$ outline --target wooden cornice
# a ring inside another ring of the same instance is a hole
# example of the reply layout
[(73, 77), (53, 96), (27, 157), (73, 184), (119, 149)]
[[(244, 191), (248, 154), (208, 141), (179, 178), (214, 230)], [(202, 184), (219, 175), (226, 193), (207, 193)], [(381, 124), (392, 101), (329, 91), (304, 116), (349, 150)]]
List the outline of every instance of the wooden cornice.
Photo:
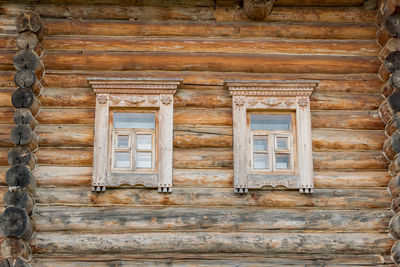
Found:
[(177, 88), (181, 85), (183, 80), (181, 79), (167, 78), (169, 79), (149, 78), (143, 78), (121, 77), (88, 77), (87, 79), (89, 83), (92, 87), (95, 93), (122, 94), (139, 94), (143, 95), (158, 94), (175, 94)]
[(315, 88), (316, 88), (319, 82), (314, 80), (292, 80), (285, 81), (269, 80), (249, 81), (245, 81), (229, 80), (224, 83), (229, 90), (231, 96), (236, 95), (259, 96), (310, 96)]

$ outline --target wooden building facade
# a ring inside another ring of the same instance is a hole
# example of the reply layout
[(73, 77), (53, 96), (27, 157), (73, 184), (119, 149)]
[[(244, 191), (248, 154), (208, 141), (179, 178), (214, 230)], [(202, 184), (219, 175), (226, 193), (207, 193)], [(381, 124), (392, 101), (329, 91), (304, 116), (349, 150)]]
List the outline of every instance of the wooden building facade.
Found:
[[(241, 266), (340, 265), (367, 266), (394, 265), (393, 260), (400, 263), (400, 251), (396, 242), (400, 237), (400, 220), (397, 216), (400, 183), (396, 178), (400, 171), (397, 155), (400, 151), (399, 117), (395, 113), (400, 110), (400, 75), (400, 50), (397, 1), (343, 0), (274, 0), (271, 14), (257, 6), (258, 1), (247, 1), (244, 9), (242, 0), (113, 0), (72, 0), (0, 1), (0, 194), (14, 196), (27, 192), (35, 201), (26, 200), (22, 219), (32, 223), (32, 234), (27, 230), (17, 238), (6, 235), (7, 212), (15, 212), (17, 204), (4, 201), (2, 208), (3, 235), (2, 257), (18, 257), (34, 266)], [(172, 176), (172, 192), (164, 193), (150, 188), (123, 186), (92, 192), (92, 183), (96, 98), (89, 77), (121, 79), (176, 79), (181, 81), (173, 95)], [(317, 84), (310, 97), (311, 132), (314, 193), (306, 194), (280, 186), (249, 190), (243, 194), (234, 193), (233, 103), (227, 81), (313, 81)], [(37, 62), (32, 69), (39, 78), (25, 107), (28, 92), (15, 80), (17, 55), (27, 52), (17, 43), (20, 33), (28, 31), (37, 37), (38, 44), (28, 49), (34, 50), (45, 70)], [(38, 162), (10, 162), (10, 153), (26, 154), (26, 146)], [(41, 15), (38, 28), (21, 27), (36, 23), (33, 17), (24, 22), (16, 19), (29, 10)], [(37, 181), (22, 184), (21, 172)], [(29, 122), (18, 121), (23, 111), (30, 113)], [(29, 131), (28, 142), (21, 143), (24, 130)], [(10, 183), (12, 171), (20, 175)], [(16, 142), (9, 134), (21, 136)]]

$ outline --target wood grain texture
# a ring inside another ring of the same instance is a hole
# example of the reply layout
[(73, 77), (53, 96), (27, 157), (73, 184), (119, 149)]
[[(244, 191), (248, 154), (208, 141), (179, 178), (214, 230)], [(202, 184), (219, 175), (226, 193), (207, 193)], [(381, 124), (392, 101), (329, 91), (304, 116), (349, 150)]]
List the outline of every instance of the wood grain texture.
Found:
[[(76, 52), (47, 52), (43, 57), (43, 62), (48, 69), (65, 70), (83, 70), (87, 69), (110, 70), (161, 70), (184, 71), (217, 71), (224, 72), (277, 73), (303, 73), (316, 72), (341, 74), (350, 73), (377, 73), (379, 66), (379, 61), (374, 57), (319, 56), (309, 55), (277, 55), (214, 53), (198, 53), (150, 52), (146, 53), (132, 52), (115, 52), (111, 53), (99, 52), (88, 52), (84, 53)], [(1, 70), (11, 70), (13, 65), (5, 63), (10, 61), (14, 54), (13, 51), (0, 53), (0, 60), (4, 62), (0, 67)], [(106, 61), (108, 64), (101, 64)]]
[[(165, 78), (182, 77), (184, 81), (183, 87), (186, 84), (193, 86), (198, 85), (223, 85), (224, 80), (230, 79), (253, 80), (271, 79), (272, 80), (287, 80), (306, 79), (319, 80), (318, 91), (323, 92), (331, 92), (368, 93), (379, 93), (383, 83), (380, 79), (377, 74), (334, 74), (312, 73), (301, 74), (281, 73), (267, 73), (263, 74), (251, 73), (229, 73), (207, 72), (199, 72), (187, 71), (183, 72), (167, 71), (127, 71), (123, 72), (111, 71), (75, 71), (47, 70), (45, 78), (43, 80), (43, 86), (46, 88), (89, 88), (86, 78), (89, 76), (100, 76), (125, 77), (129, 76), (136, 77), (144, 77)], [(0, 72), (0, 87), (14, 87), (13, 79), (15, 72), (11, 71)]]
[[(122, 255), (103, 255), (100, 260), (98, 255), (94, 256), (58, 257), (48, 258), (36, 257), (33, 261), (43, 267), (63, 266), (68, 267), (106, 267), (117, 264), (122, 267), (143, 266), (176, 267), (209, 267), (207, 266), (218, 267), (233, 266), (237, 263), (244, 267), (265, 266), (309, 265), (316, 264), (314, 263), (333, 265), (337, 264), (360, 265), (368, 265), (391, 264), (390, 256), (372, 255), (362, 255), (308, 254), (295, 255), (291, 254), (271, 255), (270, 256), (258, 257), (251, 255), (238, 254), (237, 257), (233, 256), (215, 255), (188, 255), (184, 259), (175, 254), (163, 254), (157, 260), (153, 255), (151, 259), (144, 259), (143, 256), (129, 256), (124, 255), (124, 260), (120, 260)], [(200, 256), (203, 259), (196, 259)]]
[(102, 206), (119, 205), (142, 206), (186, 206), (209, 207), (256, 206), (273, 208), (312, 207), (322, 207), (325, 209), (361, 209), (365, 208), (370, 209), (387, 209), (391, 203), (391, 197), (386, 188), (374, 189), (322, 189), (316, 188), (312, 197), (299, 194), (297, 190), (255, 190), (246, 195), (239, 197), (233, 193), (233, 188), (174, 188), (173, 194), (159, 194), (156, 190), (140, 189), (128, 189), (108, 190), (104, 193), (100, 194), (90, 192), (89, 188), (85, 187), (43, 188), (37, 189), (37, 205), (77, 205)]
[[(40, 14), (42, 18), (95, 19), (126, 20), (139, 21), (160, 21), (171, 20), (194, 21), (249, 21), (241, 8), (233, 7), (197, 6), (199, 7), (188, 6), (184, 7), (176, 6), (171, 7), (167, 6), (123, 6), (104, 4), (106, 5), (97, 4), (99, 5), (69, 4), (68, 6), (57, 4), (16, 5), (11, 4), (4, 4), (1, 10), (9, 15), (16, 15), (20, 12), (26, 9), (30, 9)], [(287, 7), (275, 7), (270, 15), (265, 18), (264, 21), (301, 22), (324, 22), (375, 23), (376, 12), (372, 10), (367, 10), (360, 8), (323, 8), (319, 7), (307, 8), (299, 9)]]
[[(354, 25), (342, 23), (338, 23), (331, 25), (324, 23), (305, 24), (299, 23), (286, 24), (284, 23), (270, 23), (261, 25), (249, 23), (220, 23), (198, 22), (151, 22), (119, 21), (93, 20), (68, 20), (44, 19), (44, 25), (47, 30), (46, 35), (99, 35), (122, 36), (200, 36), (204, 37), (208, 36), (219, 37), (272, 37), (316, 39), (375, 39), (376, 25)], [(13, 27), (6, 28), (8, 32), (13, 32)], [(0, 23), (0, 30), (2, 25)]]
[[(354, 171), (350, 172), (330, 171), (318, 171), (314, 173), (314, 182), (317, 188), (365, 188), (386, 187), (392, 177), (384, 170), (380, 171)], [(86, 186), (90, 185), (92, 174), (92, 167), (76, 167), (54, 166), (39, 165), (33, 173), (37, 178), (38, 186), (46, 187), (82, 186)], [(173, 173), (173, 181), (174, 187), (215, 188), (224, 187), (231, 188), (233, 184), (233, 170), (227, 169), (175, 169)], [(0, 166), (0, 185), (5, 185), (4, 175), (9, 166)]]
[(194, 208), (168, 207), (164, 208), (154, 207), (145, 208), (115, 207), (102, 208), (86, 207), (38, 206), (35, 211), (34, 218), (36, 230), (40, 232), (70, 231), (81, 232), (99, 232), (104, 233), (148, 231), (184, 231), (193, 230), (228, 231), (234, 229), (238, 231), (269, 231), (273, 230), (288, 231), (301, 231), (299, 230), (354, 232), (370, 231), (379, 232), (386, 232), (387, 225), (392, 215), (389, 211), (372, 210), (350, 211), (324, 210), (291, 210), (287, 209), (269, 210), (262, 208)]
[(126, 234), (75, 234), (53, 233), (38, 233), (31, 244), (34, 254), (69, 254), (79, 252), (79, 254), (102, 254), (106, 251), (131, 254), (140, 253), (161, 253), (166, 252), (183, 253), (254, 253), (258, 254), (271, 253), (313, 253), (317, 252), (322, 253), (353, 254), (374, 253), (388, 253), (393, 243), (385, 234), (363, 233), (336, 234), (314, 233), (221, 233), (217, 232), (205, 233), (193, 233), (184, 232), (180, 233), (148, 233)]

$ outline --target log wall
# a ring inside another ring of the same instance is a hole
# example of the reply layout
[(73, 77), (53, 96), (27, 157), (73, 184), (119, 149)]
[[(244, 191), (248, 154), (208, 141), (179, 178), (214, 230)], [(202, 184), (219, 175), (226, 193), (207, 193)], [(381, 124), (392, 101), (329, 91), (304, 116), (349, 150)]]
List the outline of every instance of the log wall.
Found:
[[(391, 262), (389, 255), (394, 242), (388, 235), (391, 197), (386, 188), (392, 176), (387, 171), (389, 163), (382, 150), (388, 131), (395, 132), (382, 121), (378, 110), (383, 100), (381, 89), (388, 74), (381, 69), (381, 47), (376, 41), (376, 8), (371, 10), (367, 0), (318, 0), (308, 1), (276, 0), (271, 14), (262, 21), (254, 22), (246, 16), (239, 0), (137, 1), (129, 6), (126, 1), (45, 0), (33, 3), (21, 0), (14, 3), (0, 0), (0, 196), (6, 193), (7, 152), (12, 144), (7, 137), (12, 129), (14, 110), (10, 98), (15, 89), (12, 56), (17, 52), (15, 18), (19, 12), (29, 9), (40, 13), (46, 30), (46, 39), (42, 42), (46, 53), (42, 58), (47, 70), (40, 97), (41, 109), (36, 118), (39, 124), (35, 129), (39, 137), (38, 166), (34, 173), (38, 183), (35, 211), (33, 218), (37, 233), (31, 242), (34, 263), (38, 266), (210, 266), (255, 266), (301, 264), (383, 265)], [(86, 80), (87, 76), (118, 76), (170, 78), (183, 78), (183, 85), (174, 96), (174, 189), (172, 194), (164, 195), (150, 189), (132, 188), (109, 189), (101, 194), (90, 192), (95, 97)], [(270, 79), (311, 79), (321, 81), (311, 98), (315, 194), (309, 196), (301, 195), (296, 191), (264, 188), (240, 197), (233, 194), (232, 111), (231, 99), (222, 82), (229, 79), (255, 80)]]

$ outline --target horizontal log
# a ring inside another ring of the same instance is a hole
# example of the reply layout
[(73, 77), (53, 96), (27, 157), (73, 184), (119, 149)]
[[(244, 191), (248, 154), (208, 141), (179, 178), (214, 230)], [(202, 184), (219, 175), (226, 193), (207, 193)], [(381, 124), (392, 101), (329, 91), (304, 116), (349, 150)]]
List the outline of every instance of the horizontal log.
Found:
[(139, 189), (127, 189), (109, 190), (100, 194), (91, 192), (87, 187), (55, 188), (43, 188), (37, 190), (37, 201), (38, 205), (42, 204), (49, 205), (73, 205), (77, 204), (84, 205), (94, 205), (107, 206), (112, 205), (157, 206), (174, 205), (205, 207), (222, 206), (226, 207), (235, 206), (256, 206), (280, 208), (285, 207), (320, 207), (334, 209), (353, 209), (374, 208), (387, 209), (390, 205), (391, 201), (391, 197), (386, 188), (378, 189), (327, 189), (322, 189), (316, 188), (312, 198), (301, 194), (294, 190), (255, 190), (242, 197), (238, 197), (233, 194), (233, 188), (175, 188), (172, 194), (167, 195), (159, 194), (157, 190)]
[[(88, 76), (135, 77), (173, 78), (180, 77), (184, 79), (184, 83), (192, 86), (196, 85), (223, 85), (224, 81), (228, 79), (255, 80), (271, 79), (272, 80), (291, 80), (306, 79), (319, 80), (318, 91), (323, 92), (337, 92), (360, 93), (370, 94), (379, 92), (376, 88), (381, 88), (384, 83), (379, 78), (376, 74), (333, 74), (311, 73), (305, 74), (271, 73), (260, 74), (254, 73), (229, 73), (207, 72), (197, 72), (187, 71), (183, 72), (167, 71), (134, 71), (118, 72), (114, 71), (110, 72), (106, 71), (56, 71), (48, 70), (43, 81), (44, 88), (80, 88), (85, 87), (90, 88), (87, 81)], [(14, 87), (13, 79), (15, 71), (4, 71), (0, 73), (0, 87)]]
[[(307, 55), (278, 55), (246, 54), (210, 53), (181, 53), (149, 52), (145, 53), (139, 52), (116, 52), (112, 53), (100, 52), (87, 52), (83, 54), (80, 52), (48, 52), (42, 57), (46, 68), (60, 70), (96, 70), (142, 70), (203, 71), (238, 72), (263, 73), (273, 72), (282, 73), (303, 73), (316, 72), (341, 74), (352, 73), (377, 73), (380, 63), (376, 57), (319, 56)], [(0, 53), (0, 59), (7, 63), (12, 58), (13, 51)], [(8, 70), (12, 69), (12, 65), (2, 64), (0, 69), (4, 70)]]
[(215, 37), (268, 37), (294, 38), (305, 39), (375, 39), (376, 26), (372, 24), (368, 25), (356, 25), (341, 23), (330, 24), (324, 23), (305, 24), (297, 23), (272, 23), (264, 24), (244, 23), (240, 24), (236, 23), (194, 22), (150, 22), (91, 20), (68, 20), (46, 19), (44, 23), (48, 35), (91, 35), (130, 36), (187, 36), (206, 37), (210, 36)]
[[(284, 22), (288, 21), (295, 22), (337, 22), (344, 23), (342, 22), (355, 23), (371, 23), (376, 21), (376, 10), (369, 10), (357, 8), (327, 8), (315, 7), (311, 8), (285, 7), (279, 7), (274, 4), (271, 14), (267, 15), (260, 20), (263, 21), (280, 21)], [(244, 9), (236, 6), (226, 7), (221, 7), (217, 6), (215, 10), (215, 20), (219, 22), (227, 21), (251, 21), (246, 15)]]
[(337, 234), (307, 233), (243, 233), (239, 232), (233, 233), (193, 233), (184, 232), (180, 233), (147, 233), (125, 234), (76, 234), (54, 233), (38, 233), (32, 242), (33, 254), (73, 254), (77, 253), (84, 254), (103, 254), (105, 250), (114, 253), (125, 253), (129, 254), (142, 253), (161, 253), (166, 252), (183, 253), (256, 253), (260, 254), (271, 253), (326, 253), (341, 254), (388, 253), (393, 243), (385, 234), (361, 233)]
[[(322, 40), (270, 39), (232, 39), (222, 38), (218, 39), (192, 38), (145, 38), (111, 37), (81, 36), (79, 37), (71, 36), (49, 36), (43, 43), (47, 51), (59, 50), (98, 51), (120, 51), (163, 52), (203, 52), (244, 53), (271, 54), (284, 53), (293, 54), (319, 54), (369, 56), (377, 56), (380, 50), (375, 41), (369, 40)], [(12, 37), (0, 37), (0, 44), (4, 44), (3, 48), (11, 50), (15, 48)]]
[(312, 128), (329, 128), (346, 129), (375, 130), (379, 130), (383, 129), (384, 125), (377, 111), (311, 111), (312, 121)]
[[(363, 188), (386, 187), (391, 179), (391, 175), (385, 170), (380, 171), (339, 172), (333, 171), (318, 171), (314, 172), (314, 183), (317, 188)], [(86, 167), (44, 166), (39, 165), (34, 172), (35, 177), (37, 177), (38, 186), (55, 186), (59, 187), (68, 186), (87, 186), (91, 184), (92, 174), (92, 167)], [(233, 170), (227, 169), (175, 169), (173, 175), (173, 183), (174, 187), (209, 187), (213, 188), (226, 187), (231, 188), (233, 184)], [(5, 185), (5, 173), (8, 169), (8, 166), (0, 166), (0, 185)], [(68, 172), (68, 176), (64, 175)]]
[(98, 52), (87, 52), (83, 54), (79, 52), (47, 52), (43, 58), (46, 68), (62, 70), (84, 70), (88, 69), (109, 70), (140, 70), (205, 71), (240, 72), (251, 72), (264, 73), (268, 72), (287, 73), (306, 73), (311, 72), (334, 73), (377, 73), (380, 62), (374, 57), (360, 57), (354, 56), (350, 57), (342, 56), (283, 55), (241, 54), (215, 53), (181, 53), (149, 52), (145, 53), (139, 52), (116, 52), (112, 53)]
[[(63, 266), (64, 267), (76, 267), (76, 263), (82, 266), (90, 266), (107, 267), (111, 264), (119, 264), (123, 266), (139, 267), (144, 266), (175, 267), (199, 266), (224, 267), (239, 265), (247, 267), (254, 266), (264, 266), (273, 265), (277, 266), (304, 265), (312, 265), (317, 261), (321, 264), (333, 265), (337, 264), (358, 265), (378, 265), (392, 262), (389, 256), (373, 255), (372, 254), (364, 255), (313, 254), (309, 255), (303, 253), (300, 255), (285, 254), (277, 255), (265, 255), (262, 257), (256, 257), (253, 255), (233, 254), (206, 257), (206, 255), (202, 255), (196, 254), (192, 256), (188, 256), (189, 259), (181, 259), (179, 254), (162, 254), (157, 260), (153, 254), (151, 259), (146, 259), (142, 256), (135, 257), (134, 255), (130, 256), (131, 260), (125, 255), (103, 255), (100, 260), (98, 255), (92, 256), (76, 256), (44, 258), (35, 258), (35, 261), (43, 267)], [(201, 256), (204, 259), (197, 259)]]
[(167, 231), (207, 230), (219, 231), (235, 229), (237, 231), (260, 231), (273, 230), (288, 231), (311, 230), (321, 230), (350, 232), (354, 231), (359, 232), (366, 231), (385, 232), (392, 215), (391, 211), (376, 211), (372, 210), (352, 211), (322, 210), (286, 210), (278, 209), (267, 210), (263, 208), (184, 208), (178, 207), (158, 208), (148, 208), (112, 207), (105, 208), (85, 207), (66, 207), (54, 206), (50, 207), (38, 206), (33, 217), (37, 232), (69, 231), (74, 232), (99, 232), (103, 233), (138, 231)]
[[(163, 21), (172, 20), (195, 21), (249, 21), (242, 9), (232, 6), (232, 8), (209, 5), (211, 6), (200, 6), (196, 7), (190, 6), (182, 7), (176, 6), (172, 7), (166, 6), (138, 6), (132, 5), (128, 6), (108, 5), (85, 5), (81, 4), (69, 4), (68, 7), (63, 5), (57, 4), (16, 5), (6, 4), (2, 7), (3, 12), (9, 15), (14, 15), (28, 8), (39, 13), (43, 18), (93, 19), (128, 20), (139, 21)], [(318, 8), (320, 7), (298, 9), (285, 7), (274, 7), (271, 14), (264, 19), (264, 21), (299, 22), (324, 22), (375, 23), (376, 11), (362, 9), (353, 7), (345, 8)]]
[[(147, 5), (156, 6), (212, 6), (217, 5), (221, 6), (228, 5), (237, 5), (241, 2), (238, 0), (219, 0), (215, 1), (211, 0), (171, 0), (167, 1), (159, 0), (137, 0), (133, 3), (128, 3), (123, 0), (114, 0), (113, 3), (114, 5), (129, 6), (133, 5), (136, 6), (149, 6)], [(280, 6), (290, 6), (294, 5), (303, 6), (332, 6), (330, 7), (339, 6), (347, 7), (351, 6), (358, 7), (362, 6), (364, 0), (297, 0), (276, 0), (275, 5)], [(109, 0), (70, 0), (69, 4), (109, 4)], [(44, 3), (54, 4), (59, 3), (64, 3), (63, 0), (46, 0)], [(32, 2), (28, 0), (19, 0), (18, 3), (32, 4)], [(6, 0), (0, 0), (0, 3), (7, 2)]]

